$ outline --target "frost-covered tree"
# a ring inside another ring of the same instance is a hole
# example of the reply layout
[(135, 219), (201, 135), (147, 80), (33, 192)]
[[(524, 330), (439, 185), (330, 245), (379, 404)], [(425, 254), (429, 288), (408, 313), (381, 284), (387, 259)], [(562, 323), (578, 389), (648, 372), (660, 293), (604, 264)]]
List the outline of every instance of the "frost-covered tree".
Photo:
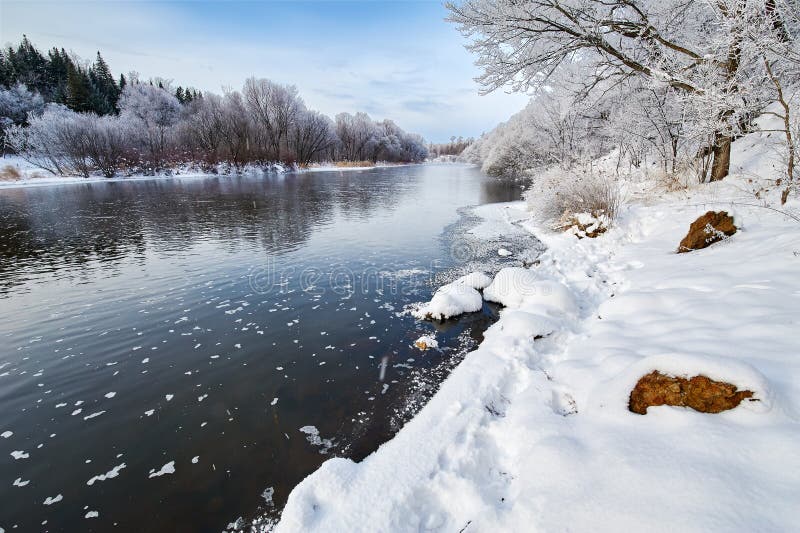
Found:
[(713, 153), (711, 180), (723, 179), (729, 172), (731, 139), (745, 127), (753, 114), (762, 110), (767, 100), (761, 66), (754, 42), (777, 31), (796, 31), (789, 27), (777, 28), (769, 10), (797, 9), (797, 1), (790, 0), (777, 7), (779, 0), (717, 0), (710, 2), (683, 0), (467, 0), (447, 3), (451, 19), (471, 41), (469, 47), (478, 57), (478, 64), (484, 71), (478, 80), (487, 92), (509, 84), (517, 90), (539, 89), (547, 86), (552, 77), (579, 60), (584, 66), (585, 78), (580, 90), (585, 93), (604, 85), (634, 77), (640, 77), (685, 93), (697, 127), (701, 125), (712, 133), (709, 151)]
[(223, 100), (221, 128), (220, 129), (222, 144), (226, 151), (226, 159), (237, 169), (241, 169), (250, 159), (252, 131), (252, 122), (241, 94), (234, 91), (226, 94)]
[(124, 88), (119, 101), (120, 116), (130, 124), (134, 138), (139, 142), (152, 172), (161, 169), (164, 164), (172, 134), (181, 116), (182, 106), (175, 96), (165, 89), (142, 83), (130, 83)]
[(378, 140), (378, 132), (375, 124), (367, 113), (359, 112), (354, 115), (347, 113), (341, 113), (336, 116), (336, 132), (340, 142), (341, 155), (342, 159), (349, 161), (362, 161), (368, 159), (374, 147)]
[(26, 125), (29, 115), (37, 116), (44, 110), (44, 101), (40, 94), (29, 91), (25, 85), (21, 84), (17, 84), (8, 89), (4, 89), (0, 86), (0, 145), (4, 154), (5, 150), (5, 130), (14, 125)]
[(245, 104), (259, 130), (258, 132), (267, 150), (266, 154), (269, 159), (277, 161), (282, 160), (282, 149), (285, 145), (290, 130), (293, 126), (301, 112), (305, 111), (305, 106), (295, 86), (284, 86), (266, 79), (250, 78), (246, 80), (243, 92)]
[(222, 98), (214, 94), (207, 94), (206, 96), (191, 102), (190, 109), (184, 125), (184, 135), (185, 143), (198, 148), (202, 159), (213, 164), (219, 160), (219, 153), (223, 138), (223, 126), (225, 106)]
[(337, 141), (334, 124), (330, 118), (319, 112), (304, 110), (298, 116), (290, 131), (290, 145), (294, 152), (297, 162), (301, 165), (306, 166), (317, 157), (330, 149)]

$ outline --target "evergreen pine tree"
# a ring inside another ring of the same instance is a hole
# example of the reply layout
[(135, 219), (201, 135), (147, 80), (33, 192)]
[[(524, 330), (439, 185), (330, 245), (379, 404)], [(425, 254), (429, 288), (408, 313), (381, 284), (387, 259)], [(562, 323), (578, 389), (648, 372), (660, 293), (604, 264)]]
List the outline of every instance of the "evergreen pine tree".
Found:
[(116, 112), (116, 107), (119, 96), (119, 88), (116, 83), (110, 69), (98, 50), (95, 63), (92, 68), (90, 75), (93, 89), (92, 102), (93, 109), (99, 114), (110, 114)]
[(184, 92), (182, 87), (178, 86), (175, 93), (176, 98), (183, 104), (185, 101)]
[(67, 105), (76, 112), (85, 112), (91, 110), (91, 90), (90, 81), (87, 75), (79, 68), (74, 65), (70, 62), (68, 66), (67, 85)]

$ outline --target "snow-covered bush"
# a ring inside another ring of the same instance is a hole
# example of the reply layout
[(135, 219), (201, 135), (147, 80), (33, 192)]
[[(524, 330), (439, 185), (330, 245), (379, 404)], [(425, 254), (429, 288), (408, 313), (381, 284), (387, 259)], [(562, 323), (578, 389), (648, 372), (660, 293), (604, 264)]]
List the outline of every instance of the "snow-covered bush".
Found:
[(26, 124), (29, 114), (38, 115), (43, 111), (45, 106), (43, 98), (37, 93), (29, 91), (27, 87), (23, 84), (19, 83), (8, 88), (4, 88), (0, 85), (0, 141), (2, 141), (5, 130), (13, 125), (22, 125)]
[(622, 202), (622, 195), (617, 181), (608, 176), (590, 172), (565, 172), (558, 169), (552, 169), (536, 178), (524, 195), (529, 209), (538, 220), (555, 228), (566, 229), (576, 224), (582, 225), (586, 215), (597, 221), (602, 232), (609, 228), (618, 215)]
[(132, 141), (136, 143), (137, 147), (144, 158), (151, 172), (157, 171), (165, 165), (169, 150), (178, 122), (181, 117), (182, 105), (175, 96), (163, 88), (143, 83), (132, 84), (126, 86), (121, 95), (119, 101), (120, 118), (128, 123)]

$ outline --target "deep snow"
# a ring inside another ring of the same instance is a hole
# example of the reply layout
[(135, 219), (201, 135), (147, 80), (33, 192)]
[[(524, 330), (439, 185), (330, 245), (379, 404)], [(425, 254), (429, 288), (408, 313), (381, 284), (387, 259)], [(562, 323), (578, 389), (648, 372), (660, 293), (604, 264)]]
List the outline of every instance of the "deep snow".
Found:
[[(506, 304), (499, 321), (486, 332), (485, 341), (454, 370), (428, 404), (391, 440), (359, 464), (340, 458), (330, 459), (292, 491), (276, 531), (441, 531), (454, 532), (539, 531), (787, 531), (796, 528), (800, 487), (800, 347), (800, 221), (760, 206), (746, 192), (749, 173), (769, 171), (769, 159), (757, 150), (758, 135), (737, 142), (733, 168), (738, 174), (722, 182), (628, 204), (613, 229), (593, 240), (543, 230), (534, 223), (522, 202), (481, 207), (475, 212), (487, 220), (473, 232), (483, 238), (527, 228), (549, 247), (531, 269), (503, 269), (484, 291), (484, 297)], [(646, 417), (627, 411), (628, 394), (638, 378), (655, 368), (676, 375), (704, 374), (754, 391), (757, 402), (744, 402), (733, 410), (713, 415), (667, 406), (650, 408)], [(741, 229), (734, 237), (704, 250), (676, 255), (676, 247), (694, 219), (709, 209), (728, 209)], [(792, 198), (786, 208), (797, 213), (800, 203)]]

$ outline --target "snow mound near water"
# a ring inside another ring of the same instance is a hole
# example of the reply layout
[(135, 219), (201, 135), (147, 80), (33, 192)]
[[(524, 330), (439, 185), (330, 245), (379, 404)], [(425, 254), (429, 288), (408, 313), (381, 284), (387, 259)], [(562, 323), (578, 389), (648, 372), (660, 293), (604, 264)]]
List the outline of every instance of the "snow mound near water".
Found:
[(452, 283), (466, 285), (477, 290), (483, 290), (492, 283), (492, 278), (484, 273), (482, 272), (473, 272), (457, 279)]
[(543, 280), (533, 271), (520, 267), (507, 267), (498, 272), (493, 281), (484, 291), (484, 296), (486, 300), (499, 303), (508, 308), (518, 308), (535, 309), (539, 312), (545, 312), (553, 314), (568, 314), (573, 315), (577, 313), (578, 307), (571, 292), (564, 284), (550, 280)]
[(426, 303), (411, 311), (412, 316), (419, 319), (428, 319), (443, 320), (466, 313), (480, 311), (483, 305), (483, 300), (480, 293), (474, 288), (463, 283), (455, 282), (439, 287), (430, 302)]

